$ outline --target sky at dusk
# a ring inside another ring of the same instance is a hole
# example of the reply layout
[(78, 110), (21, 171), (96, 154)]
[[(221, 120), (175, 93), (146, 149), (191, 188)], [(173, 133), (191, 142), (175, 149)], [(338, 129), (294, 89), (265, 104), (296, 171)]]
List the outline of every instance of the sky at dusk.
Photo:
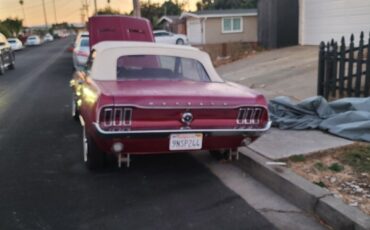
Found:
[[(56, 22), (54, 13), (53, 2), (55, 1), (56, 14), (58, 22), (65, 22), (63, 21), (81, 23), (81, 12), (82, 2), (86, 1), (89, 5), (89, 13), (92, 14), (94, 10), (94, 0), (44, 0), (45, 2), (46, 12), (48, 24), (52, 24)], [(25, 24), (27, 26), (40, 25), (44, 25), (44, 18), (42, 4), (42, 0), (24, 0)], [(22, 7), (19, 3), (19, 0), (0, 0), (0, 20), (10, 17), (16, 17), (23, 19)], [(132, 9), (132, 0), (110, 0), (110, 6), (123, 12), (130, 12)], [(197, 0), (179, 0), (179, 3), (185, 3), (185, 10), (194, 10)], [(108, 6), (107, 0), (97, 0), (97, 5), (99, 9)], [(150, 0), (151, 3), (161, 3), (165, 0)]]

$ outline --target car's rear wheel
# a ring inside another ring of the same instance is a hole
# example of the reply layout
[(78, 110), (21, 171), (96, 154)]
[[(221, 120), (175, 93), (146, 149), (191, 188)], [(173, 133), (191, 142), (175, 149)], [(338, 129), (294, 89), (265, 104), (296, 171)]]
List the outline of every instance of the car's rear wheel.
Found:
[(14, 55), (10, 54), (9, 53), (9, 58), (11, 61), (8, 68), (11, 70), (15, 69), (15, 59)]
[(72, 93), (72, 99), (71, 106), (72, 116), (77, 122), (79, 119), (79, 113), (77, 103), (75, 99), (75, 97)]
[(176, 40), (176, 44), (179, 45), (184, 45), (184, 40), (180, 38)]
[(3, 75), (5, 72), (5, 68), (1, 55), (0, 57), (0, 75)]
[(83, 141), (82, 139), (83, 145), (83, 155), (85, 164), (88, 169), (92, 171), (98, 171), (104, 169), (104, 168), (106, 164), (106, 158), (104, 152), (101, 151), (96, 144), (93, 139), (86, 134), (86, 131), (84, 126), (83, 128)]
[(229, 151), (227, 150), (213, 150), (209, 151), (210, 155), (217, 160), (225, 160), (229, 159)]

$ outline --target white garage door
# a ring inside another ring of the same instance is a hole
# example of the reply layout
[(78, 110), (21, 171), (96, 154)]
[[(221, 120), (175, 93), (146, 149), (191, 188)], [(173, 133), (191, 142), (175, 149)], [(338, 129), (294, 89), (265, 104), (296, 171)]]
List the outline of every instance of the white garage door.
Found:
[(345, 36), (347, 43), (352, 32), (355, 36), (355, 39), (358, 40), (360, 32), (364, 31), (367, 36), (370, 31), (370, 0), (300, 0), (300, 44), (307, 45), (317, 45), (322, 41), (328, 41), (333, 38), (338, 41), (339, 41), (342, 36)]
[(187, 35), (190, 43), (193, 44), (201, 44), (202, 42), (201, 24), (200, 20), (198, 19), (188, 19), (187, 22)]

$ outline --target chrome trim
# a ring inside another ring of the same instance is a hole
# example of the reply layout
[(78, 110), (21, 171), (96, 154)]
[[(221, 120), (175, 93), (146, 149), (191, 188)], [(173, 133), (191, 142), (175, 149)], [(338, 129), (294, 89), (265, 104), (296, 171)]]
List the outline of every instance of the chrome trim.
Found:
[(195, 105), (191, 106), (190, 107), (185, 104), (181, 104), (177, 106), (159, 106), (155, 105), (151, 106), (147, 106), (131, 104), (106, 104), (102, 105), (99, 109), (99, 113), (102, 108), (109, 107), (128, 107), (142, 109), (237, 109), (245, 107), (257, 107), (262, 108), (268, 110), (267, 106), (262, 105), (258, 104), (235, 105), (230, 105), (226, 106), (220, 105), (214, 106), (215, 102), (212, 102), (211, 105), (207, 105), (199, 106)]
[[(123, 114), (123, 109), (119, 107), (115, 108), (114, 109), (114, 114), (113, 119), (114, 117), (113, 122), (113, 126), (118, 126), (122, 125), (122, 120), (123, 116), (122, 112)], [(116, 121), (118, 113), (117, 115), (118, 112), (119, 114), (118, 124)]]
[(249, 134), (249, 133), (253, 134), (257, 136), (262, 134), (262, 133), (267, 131), (271, 126), (272, 121), (268, 121), (268, 122), (264, 128), (258, 129), (192, 129), (188, 128), (188, 129), (165, 130), (134, 130), (112, 131), (106, 131), (101, 128), (98, 123), (94, 122), (93, 125), (96, 129), (98, 133), (105, 135), (124, 135), (128, 136), (132, 135), (159, 134), (165, 134), (188, 133), (209, 133), (223, 135), (238, 135)]
[[(103, 124), (106, 126), (112, 126), (113, 122), (112, 117), (113, 119), (113, 108), (104, 108), (103, 120)], [(108, 112), (110, 112), (110, 118), (108, 123), (107, 121), (107, 115), (109, 115)]]
[(124, 108), (123, 124), (125, 126), (130, 126), (132, 121), (132, 109), (130, 108)]
[(236, 123), (240, 125), (242, 124), (246, 125), (259, 124), (260, 122), (260, 118), (261, 118), (263, 114), (262, 107), (242, 107), (244, 108), (240, 108), (238, 114), (237, 118)]

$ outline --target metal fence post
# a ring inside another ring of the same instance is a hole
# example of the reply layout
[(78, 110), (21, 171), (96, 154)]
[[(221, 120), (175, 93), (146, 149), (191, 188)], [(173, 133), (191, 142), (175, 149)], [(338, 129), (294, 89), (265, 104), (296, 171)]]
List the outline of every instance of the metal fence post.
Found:
[(320, 43), (319, 54), (318, 72), (317, 93), (317, 95), (322, 96), (324, 96), (324, 86), (325, 68), (325, 43), (323, 42)]

